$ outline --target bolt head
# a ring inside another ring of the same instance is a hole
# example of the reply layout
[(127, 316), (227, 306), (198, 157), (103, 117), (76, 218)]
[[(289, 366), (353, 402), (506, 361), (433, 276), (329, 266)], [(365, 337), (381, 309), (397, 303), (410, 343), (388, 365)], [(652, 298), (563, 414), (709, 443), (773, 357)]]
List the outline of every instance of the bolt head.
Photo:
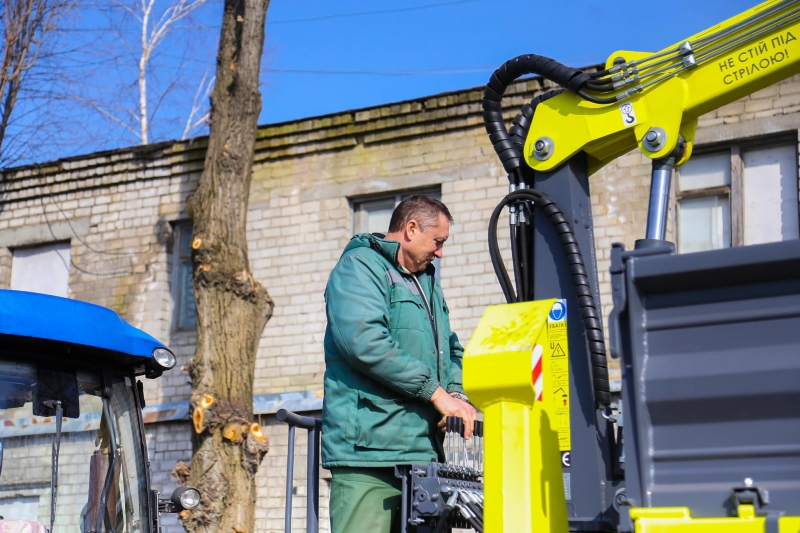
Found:
[(551, 140), (547, 138), (539, 138), (534, 144), (534, 151), (537, 156), (542, 157), (548, 156), (552, 152), (553, 144)]
[(550, 158), (555, 148), (553, 140), (545, 136), (536, 139), (533, 145), (533, 154), (535, 158), (541, 161), (544, 161)]
[(653, 144), (657, 143), (660, 137), (660, 135), (657, 131), (651, 130), (646, 133), (645, 139), (650, 143), (654, 143)]

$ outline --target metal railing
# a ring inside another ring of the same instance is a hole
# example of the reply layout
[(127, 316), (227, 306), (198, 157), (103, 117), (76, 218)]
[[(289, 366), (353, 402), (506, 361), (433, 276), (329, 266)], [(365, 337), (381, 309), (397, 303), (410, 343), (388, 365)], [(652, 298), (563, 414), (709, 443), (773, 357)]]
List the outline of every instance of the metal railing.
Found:
[(278, 420), (289, 425), (288, 436), (286, 498), (285, 519), (284, 533), (291, 533), (291, 526), (294, 468), (295, 427), (299, 427), (308, 431), (307, 472), (307, 507), (306, 518), (307, 522), (306, 529), (307, 533), (319, 533), (319, 474), (321, 419), (299, 415), (281, 408), (276, 415)]

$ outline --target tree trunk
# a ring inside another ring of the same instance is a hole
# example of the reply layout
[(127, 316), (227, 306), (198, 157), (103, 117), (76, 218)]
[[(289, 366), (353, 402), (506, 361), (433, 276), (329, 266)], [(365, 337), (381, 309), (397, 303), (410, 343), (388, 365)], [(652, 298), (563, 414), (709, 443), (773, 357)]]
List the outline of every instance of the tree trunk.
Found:
[(222, 28), (217, 63), (216, 86), (211, 97), (211, 128), (204, 169), (198, 189), (189, 201), (189, 211), (194, 222), (193, 251), (194, 287), (197, 310), (197, 342), (195, 356), (190, 366), (193, 389), (191, 399), (194, 426), (192, 459), (189, 482), (200, 490), (203, 502), (196, 510), (182, 513), (184, 526), (191, 532), (253, 532), (256, 494), (255, 475), (268, 444), (258, 425), (253, 422), (253, 386), (256, 351), (263, 329), (272, 314), (273, 303), (265, 288), (252, 277), (249, 267), (246, 225), (250, 183), (261, 97), (258, 85), (268, 0), (225, 0)]

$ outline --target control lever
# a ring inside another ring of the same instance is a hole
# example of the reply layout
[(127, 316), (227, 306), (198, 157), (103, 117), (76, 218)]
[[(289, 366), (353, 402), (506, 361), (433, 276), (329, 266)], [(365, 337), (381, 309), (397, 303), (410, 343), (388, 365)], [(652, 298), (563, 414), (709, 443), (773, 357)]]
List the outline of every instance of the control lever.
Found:
[(458, 466), (462, 466), (463, 461), (462, 444), (464, 437), (464, 423), (462, 418), (458, 417), (456, 419), (456, 434), (457, 456), (457, 461)]
[(483, 421), (477, 420), (475, 422), (475, 430), (474, 435), (476, 439), (475, 443), (474, 454), (476, 457), (476, 463), (475, 470), (479, 472), (483, 471), (484, 446), (483, 433)]
[(465, 425), (463, 419), (453, 416), (446, 417), (444, 446), (446, 463), (479, 472), (483, 471), (484, 463), (484, 444), (483, 421), (477, 420), (474, 423), (472, 446), (472, 451), (470, 452), (465, 435)]
[(460, 431), (461, 440), (462, 458), (462, 462), (461, 466), (464, 468), (468, 468), (470, 461), (469, 455), (467, 447), (467, 441), (465, 437), (465, 424), (462, 418), (461, 420)]
[(447, 416), (445, 430), (446, 428), (445, 441), (445, 449), (446, 461), (448, 464), (452, 464), (454, 460), (453, 449), (453, 433), (455, 430), (455, 417)]

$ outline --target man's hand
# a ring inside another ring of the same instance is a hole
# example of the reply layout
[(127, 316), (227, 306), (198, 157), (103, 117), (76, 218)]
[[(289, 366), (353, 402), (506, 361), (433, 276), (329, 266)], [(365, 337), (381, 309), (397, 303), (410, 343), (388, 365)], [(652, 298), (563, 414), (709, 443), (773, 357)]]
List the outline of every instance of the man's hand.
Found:
[(443, 388), (439, 387), (430, 399), (434, 406), (443, 416), (438, 425), (444, 431), (447, 416), (454, 416), (462, 418), (464, 422), (465, 438), (471, 437), (474, 427), (474, 422), (476, 418), (476, 410), (468, 403), (458, 399), (454, 398), (447, 394)]

